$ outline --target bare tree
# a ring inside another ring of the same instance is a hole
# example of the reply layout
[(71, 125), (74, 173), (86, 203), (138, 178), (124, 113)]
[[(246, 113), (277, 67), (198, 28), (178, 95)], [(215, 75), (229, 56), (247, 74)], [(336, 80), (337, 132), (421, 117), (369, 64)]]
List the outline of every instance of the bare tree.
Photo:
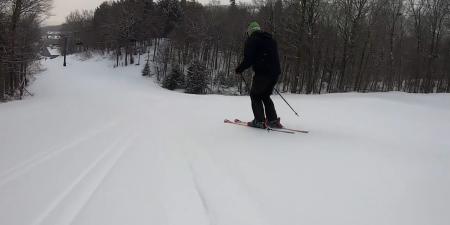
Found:
[(0, 0), (0, 27), (2, 35), (0, 35), (0, 63), (3, 67), (0, 70), (0, 99), (8, 98), (5, 96), (13, 97), (17, 96), (22, 97), (27, 83), (27, 69), (30, 64), (35, 58), (39, 50), (35, 48), (37, 42), (39, 42), (40, 35), (39, 24), (46, 15), (51, 6), (51, 0)]

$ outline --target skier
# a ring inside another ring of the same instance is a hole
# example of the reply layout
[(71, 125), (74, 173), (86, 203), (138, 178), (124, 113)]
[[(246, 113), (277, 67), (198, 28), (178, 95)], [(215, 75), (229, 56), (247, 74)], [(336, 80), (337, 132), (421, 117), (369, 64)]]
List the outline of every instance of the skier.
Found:
[(283, 128), (277, 115), (273, 102), (270, 97), (278, 80), (281, 71), (279, 59), (277, 43), (270, 34), (261, 30), (261, 28), (257, 22), (251, 22), (247, 31), (247, 38), (244, 50), (244, 58), (241, 64), (237, 67), (235, 71), (237, 74), (241, 74), (250, 67), (252, 67), (255, 73), (250, 91), (251, 103), (254, 116), (254, 120), (248, 123), (249, 126), (266, 129), (268, 126), (272, 128)]

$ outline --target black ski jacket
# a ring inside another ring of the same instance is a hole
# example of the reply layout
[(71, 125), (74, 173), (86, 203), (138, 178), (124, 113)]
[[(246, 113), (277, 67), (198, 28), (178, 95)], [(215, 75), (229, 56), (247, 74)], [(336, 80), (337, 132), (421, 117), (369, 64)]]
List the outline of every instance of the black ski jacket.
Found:
[(240, 74), (242, 72), (250, 67), (252, 67), (255, 73), (255, 77), (273, 79), (277, 79), (281, 72), (277, 43), (269, 33), (260, 31), (255, 31), (251, 36), (247, 38), (245, 45), (243, 62), (236, 68), (236, 73)]

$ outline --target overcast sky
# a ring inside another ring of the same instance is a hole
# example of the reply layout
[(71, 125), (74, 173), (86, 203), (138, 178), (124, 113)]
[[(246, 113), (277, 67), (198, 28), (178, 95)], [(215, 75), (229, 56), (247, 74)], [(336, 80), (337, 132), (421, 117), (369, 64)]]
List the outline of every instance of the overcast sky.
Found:
[[(93, 10), (103, 2), (106, 0), (53, 0), (53, 8), (51, 12), (52, 16), (43, 23), (46, 25), (57, 25), (61, 24), (65, 21), (65, 17), (71, 12), (77, 9), (80, 10), (86, 9), (91, 10)], [(206, 3), (210, 1), (208, 0), (199, 0), (199, 2), (204, 3)], [(228, 2), (228, 0), (222, 0), (222, 3)]]

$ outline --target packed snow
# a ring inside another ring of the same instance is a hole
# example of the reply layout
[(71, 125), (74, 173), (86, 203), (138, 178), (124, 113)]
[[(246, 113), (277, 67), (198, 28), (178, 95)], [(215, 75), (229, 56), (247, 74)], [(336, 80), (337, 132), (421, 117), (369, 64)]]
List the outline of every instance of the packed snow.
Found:
[(0, 225), (132, 225), (137, 224), (173, 225), (450, 225), (450, 94), (419, 95), (400, 93), (384, 93), (362, 94), (354, 93), (313, 96), (285, 94), (287, 99), (302, 116), (298, 119), (277, 95), (274, 101), (284, 124), (289, 127), (309, 130), (310, 134), (283, 134), (222, 123), (225, 118), (248, 120), (252, 119), (249, 96), (189, 95), (160, 88), (152, 78), (141, 77), (141, 66), (113, 68), (111, 60), (99, 56), (84, 62), (71, 55), (67, 67), (62, 67), (62, 57), (42, 62), (47, 70), (38, 75), (30, 90), (36, 96), (0, 105)]

